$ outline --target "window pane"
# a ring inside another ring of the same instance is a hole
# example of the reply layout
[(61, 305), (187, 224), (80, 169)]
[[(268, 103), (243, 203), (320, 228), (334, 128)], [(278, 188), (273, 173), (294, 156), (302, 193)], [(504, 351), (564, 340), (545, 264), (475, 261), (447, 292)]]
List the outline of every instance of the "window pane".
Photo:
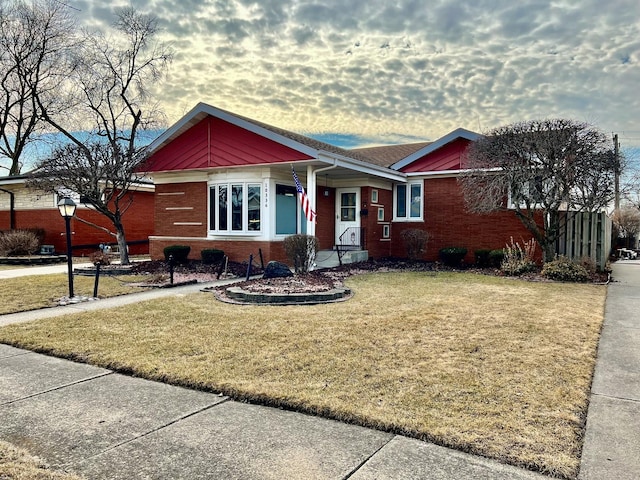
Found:
[(216, 188), (217, 187), (213, 186), (209, 188), (209, 229), (213, 231), (216, 227), (216, 221), (215, 223), (216, 216), (215, 212), (216, 208)]
[(398, 185), (396, 188), (396, 217), (406, 217), (406, 185)]
[(282, 185), (276, 185), (276, 234), (293, 234), (297, 233), (297, 195), (295, 187)]
[(228, 230), (228, 221), (227, 217), (228, 205), (227, 193), (228, 187), (224, 185), (219, 186), (218, 199), (219, 230)]
[(248, 230), (253, 231), (259, 231), (261, 220), (260, 216), (261, 208), (261, 185), (248, 185), (248, 196), (247, 200), (248, 206)]
[(243, 231), (243, 216), (242, 212), (243, 200), (243, 185), (231, 185), (232, 197), (232, 230), (237, 231)]
[(341, 221), (356, 221), (356, 193), (341, 193)]
[(410, 187), (411, 195), (410, 216), (413, 218), (420, 218), (421, 202), (421, 186), (416, 184), (415, 184)]

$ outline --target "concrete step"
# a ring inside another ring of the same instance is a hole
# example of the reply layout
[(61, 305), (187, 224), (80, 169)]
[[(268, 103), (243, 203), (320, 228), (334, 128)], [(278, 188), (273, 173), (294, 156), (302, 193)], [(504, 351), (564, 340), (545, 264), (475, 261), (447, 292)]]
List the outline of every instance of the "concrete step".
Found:
[[(340, 263), (337, 252), (335, 250), (321, 250), (317, 252), (316, 259), (316, 269), (329, 268), (335, 267), (340, 265)], [(345, 264), (361, 262), (368, 260), (368, 250), (352, 250), (350, 251), (342, 252), (342, 263)]]

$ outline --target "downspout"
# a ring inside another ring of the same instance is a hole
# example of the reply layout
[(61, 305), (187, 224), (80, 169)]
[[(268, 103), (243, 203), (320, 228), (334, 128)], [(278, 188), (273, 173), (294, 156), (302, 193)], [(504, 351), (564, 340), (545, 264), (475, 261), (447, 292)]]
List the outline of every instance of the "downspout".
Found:
[(15, 207), (14, 192), (1, 188), (0, 187), (0, 191), (4, 192), (10, 195), (10, 228), (11, 230), (15, 230)]
[[(307, 190), (314, 193), (310, 196), (312, 209), (317, 212), (317, 187), (316, 189), (317, 181), (317, 173), (323, 172), (337, 168), (337, 160), (333, 158), (333, 165), (332, 165), (314, 170), (310, 164), (307, 168)], [(307, 234), (315, 236), (316, 228), (316, 222), (307, 222)]]

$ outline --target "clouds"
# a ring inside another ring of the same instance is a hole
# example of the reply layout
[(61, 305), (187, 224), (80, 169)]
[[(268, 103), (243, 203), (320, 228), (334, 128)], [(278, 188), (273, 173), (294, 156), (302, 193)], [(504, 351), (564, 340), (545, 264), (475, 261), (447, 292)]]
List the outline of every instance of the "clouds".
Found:
[[(605, 131), (640, 130), (638, 83), (640, 79), (640, 7), (636, 0), (614, 1), (605, 8), (593, 0), (570, 2), (480, 0), (476, 2), (409, 0), (390, 3), (383, 0), (323, 0), (213, 0), (153, 0), (152, 10), (164, 28), (164, 39), (173, 43), (177, 55), (168, 75), (155, 92), (171, 123), (200, 100), (301, 133), (334, 133), (386, 140), (400, 134), (432, 140), (458, 127), (487, 129), (506, 123), (534, 118), (559, 116), (594, 122)], [(131, 3), (102, 1), (77, 2), (87, 25), (106, 22), (110, 10)], [(150, 2), (139, 2), (142, 11)]]

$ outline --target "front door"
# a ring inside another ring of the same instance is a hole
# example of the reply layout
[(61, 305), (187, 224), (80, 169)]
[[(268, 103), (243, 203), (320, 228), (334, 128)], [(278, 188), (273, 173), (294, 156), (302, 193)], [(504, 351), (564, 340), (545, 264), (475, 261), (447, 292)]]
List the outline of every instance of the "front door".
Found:
[(360, 188), (338, 188), (336, 191), (336, 245), (355, 247), (360, 247), (360, 217), (359, 213), (360, 195)]

